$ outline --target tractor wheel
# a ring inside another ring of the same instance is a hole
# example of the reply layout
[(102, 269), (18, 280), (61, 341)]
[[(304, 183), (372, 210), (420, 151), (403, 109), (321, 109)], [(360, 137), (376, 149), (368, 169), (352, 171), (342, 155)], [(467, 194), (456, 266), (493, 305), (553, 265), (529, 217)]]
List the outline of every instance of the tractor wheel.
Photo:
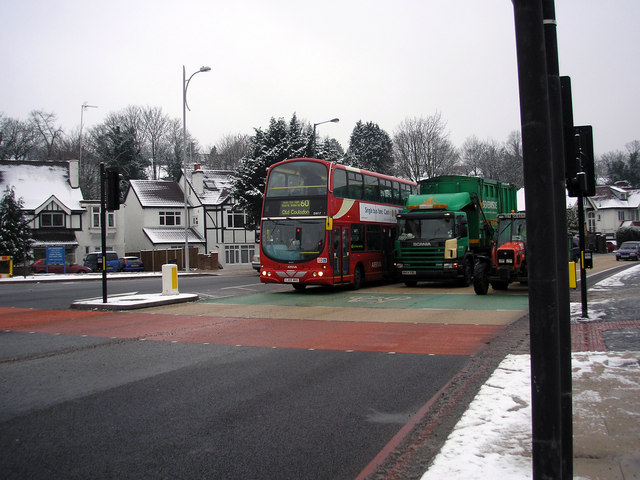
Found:
[(475, 293), (479, 295), (486, 295), (488, 291), (489, 284), (488, 275), (488, 264), (481, 262), (477, 262), (474, 268), (473, 277), (473, 284)]

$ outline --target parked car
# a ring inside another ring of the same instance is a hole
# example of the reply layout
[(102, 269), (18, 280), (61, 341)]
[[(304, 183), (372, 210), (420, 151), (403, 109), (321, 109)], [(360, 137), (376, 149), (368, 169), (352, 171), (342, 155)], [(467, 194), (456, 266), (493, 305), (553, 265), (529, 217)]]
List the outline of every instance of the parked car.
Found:
[(45, 259), (39, 259), (31, 266), (33, 273), (82, 273), (80, 274), (88, 273), (92, 271), (90, 268), (73, 263), (68, 262), (64, 265), (47, 265)]
[(257, 271), (259, 271), (261, 266), (260, 260), (260, 256), (257, 254), (255, 255), (253, 255), (251, 263), (253, 268)]
[[(84, 266), (89, 268), (94, 271), (102, 271), (102, 252), (91, 252), (85, 257), (84, 262)], [(118, 271), (120, 266), (119, 258), (115, 251), (107, 251), (106, 254), (106, 271)]]
[(622, 243), (618, 250), (616, 252), (616, 260), (640, 260), (640, 241), (627, 241)]
[(607, 253), (609, 253), (616, 250), (617, 246), (616, 241), (606, 241), (606, 247)]
[(120, 257), (119, 262), (119, 271), (144, 271), (144, 265), (140, 258), (133, 256), (126, 256), (124, 257)]

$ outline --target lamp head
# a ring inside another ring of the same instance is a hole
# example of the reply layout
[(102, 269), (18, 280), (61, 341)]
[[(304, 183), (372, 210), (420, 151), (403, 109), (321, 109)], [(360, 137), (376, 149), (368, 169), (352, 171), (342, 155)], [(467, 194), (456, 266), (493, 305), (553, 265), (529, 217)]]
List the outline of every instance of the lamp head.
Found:
[(211, 70), (212, 69), (208, 66), (202, 66), (201, 68), (200, 66), (199, 72), (207, 72)]

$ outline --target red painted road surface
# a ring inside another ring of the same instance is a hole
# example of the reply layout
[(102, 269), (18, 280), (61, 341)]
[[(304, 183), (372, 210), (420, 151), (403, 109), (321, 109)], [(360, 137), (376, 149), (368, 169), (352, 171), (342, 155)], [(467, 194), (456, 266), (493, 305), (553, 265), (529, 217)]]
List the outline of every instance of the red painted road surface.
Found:
[(254, 318), (248, 319), (202, 316), (62, 310), (43, 310), (8, 308), (0, 308), (0, 330), (113, 338), (135, 338), (156, 341), (170, 341), (205, 344), (328, 350), (342, 350), (447, 355), (474, 355), (504, 327), (492, 325), (455, 325), (367, 322), (347, 322)]

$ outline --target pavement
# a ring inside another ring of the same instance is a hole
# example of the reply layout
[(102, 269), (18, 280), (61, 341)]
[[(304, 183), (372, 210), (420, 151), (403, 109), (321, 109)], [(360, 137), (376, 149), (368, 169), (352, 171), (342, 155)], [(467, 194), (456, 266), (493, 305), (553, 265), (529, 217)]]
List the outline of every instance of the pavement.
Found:
[[(605, 281), (589, 290), (590, 318), (581, 318), (579, 290), (572, 292), (572, 326), (574, 422), (574, 478), (627, 480), (640, 478), (640, 404), (637, 400), (640, 388), (640, 267), (628, 269), (632, 273), (609, 285)], [(125, 310), (162, 306), (159, 310), (171, 314), (171, 308), (165, 305), (181, 302), (187, 302), (197, 299), (184, 294), (158, 295), (111, 296), (106, 306), (99, 298), (92, 302), (75, 302), (72, 308)], [(635, 262), (616, 262), (612, 255), (595, 256), (595, 268), (588, 272), (589, 276), (623, 265), (633, 267)], [(249, 271), (248, 267), (227, 269), (214, 273), (223, 275)], [(216, 308), (218, 312), (224, 307), (220, 304), (211, 304), (207, 307), (199, 302), (193, 308)], [(373, 320), (381, 322), (375, 314)], [(506, 391), (502, 394), (508, 396), (510, 392)]]

